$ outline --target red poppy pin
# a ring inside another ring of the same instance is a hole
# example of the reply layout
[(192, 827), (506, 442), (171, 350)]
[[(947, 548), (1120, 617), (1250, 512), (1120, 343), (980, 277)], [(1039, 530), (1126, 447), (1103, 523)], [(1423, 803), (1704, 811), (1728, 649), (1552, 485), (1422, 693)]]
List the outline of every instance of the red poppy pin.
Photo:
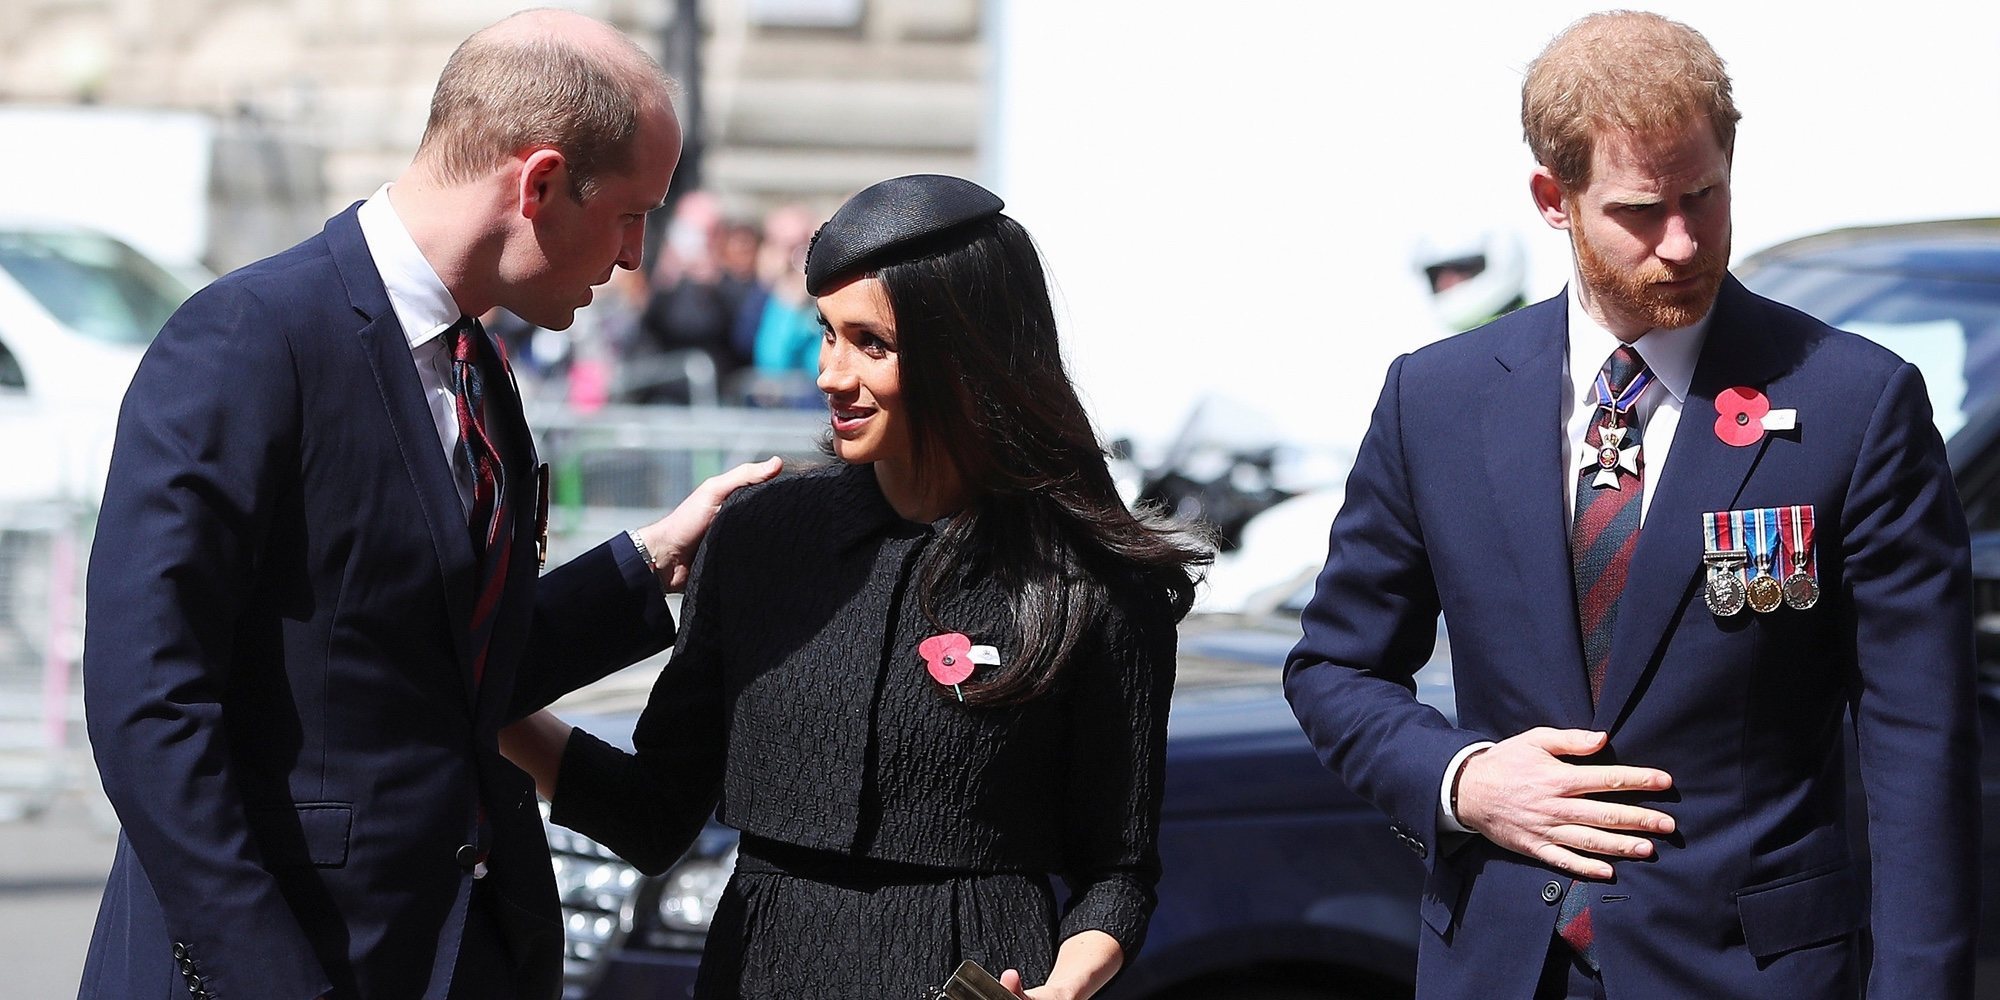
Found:
[(1739, 386), (1723, 390), (1715, 399), (1717, 418), (1714, 426), (1717, 437), (1726, 444), (1736, 447), (1745, 447), (1756, 444), (1770, 431), (1788, 431), (1797, 427), (1797, 411), (1793, 409), (1773, 409), (1768, 398), (1755, 388)]
[(923, 640), (918, 647), (918, 653), (926, 662), (927, 672), (938, 684), (951, 686), (961, 702), (965, 699), (959, 685), (973, 673), (975, 664), (972, 655), (973, 645), (968, 637), (962, 633), (952, 632), (932, 636)]

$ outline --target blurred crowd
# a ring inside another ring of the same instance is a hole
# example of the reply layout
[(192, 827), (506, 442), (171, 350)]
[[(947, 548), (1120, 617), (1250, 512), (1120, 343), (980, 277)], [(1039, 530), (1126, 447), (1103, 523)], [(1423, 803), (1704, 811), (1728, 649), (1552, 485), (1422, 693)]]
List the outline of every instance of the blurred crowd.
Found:
[(820, 333), (814, 303), (805, 291), (804, 258), (818, 218), (803, 206), (782, 206), (757, 219), (730, 215), (711, 192), (696, 190), (678, 196), (664, 239), (640, 272), (616, 269), (568, 331), (541, 330), (502, 310), (484, 317), (487, 327), (505, 342), (525, 397), (561, 402), (587, 412), (608, 404), (656, 403), (769, 407), (819, 407), (824, 401), (815, 384)]

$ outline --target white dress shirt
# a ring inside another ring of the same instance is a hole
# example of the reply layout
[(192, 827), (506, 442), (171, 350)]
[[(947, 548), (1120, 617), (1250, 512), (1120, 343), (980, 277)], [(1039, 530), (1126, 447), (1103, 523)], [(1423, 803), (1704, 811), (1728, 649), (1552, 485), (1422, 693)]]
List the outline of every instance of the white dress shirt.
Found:
[(389, 195), (391, 185), (384, 184), (358, 209), (357, 218), (366, 244), (385, 287), (392, 309), (406, 336), (429, 410), (464, 508), (470, 511), (473, 488), (470, 470), (462, 468), (457, 453), (459, 434), (455, 397), (451, 390), (450, 359), (441, 334), (461, 317), (457, 304), (394, 210)]
[[(1689, 326), (1675, 329), (1657, 328), (1645, 332), (1633, 345), (1654, 377), (1630, 411), (1641, 438), (1642, 493), (1640, 499), (1640, 517), (1642, 526), (1654, 494), (1653, 486), (1664, 474), (1675, 434), (1713, 310)], [(1597, 465), (1596, 451), (1585, 443), (1589, 425), (1598, 412), (1594, 388), (1595, 377), (1622, 342), (1590, 315), (1578, 296), (1579, 279), (1571, 281), (1567, 293), (1568, 337), (1560, 415), (1570, 460), (1564, 470), (1564, 508), (1573, 520), (1580, 470)], [(1494, 744), (1478, 742), (1461, 749), (1445, 770), (1439, 797), (1439, 830), (1464, 834), (1470, 831), (1458, 821), (1450, 793), (1465, 759)]]

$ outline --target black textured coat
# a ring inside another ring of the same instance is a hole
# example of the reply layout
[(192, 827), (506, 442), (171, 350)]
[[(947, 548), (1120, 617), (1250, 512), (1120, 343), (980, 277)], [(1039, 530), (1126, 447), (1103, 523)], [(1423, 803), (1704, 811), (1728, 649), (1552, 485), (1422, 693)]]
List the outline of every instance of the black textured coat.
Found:
[[(1020, 706), (969, 706), (929, 676), (916, 648), (924, 638), (951, 630), (997, 648), (1003, 664), (1016, 655), (1006, 594), (988, 579), (946, 589), (927, 618), (917, 597), (926, 555), (941, 526), (905, 522), (884, 502), (870, 467), (828, 467), (741, 491), (721, 512), (695, 564), (678, 645), (636, 727), (634, 757), (580, 732), (570, 742), (559, 777), (553, 816), (654, 873), (673, 863), (720, 799), (722, 819), (745, 832), (745, 859), (718, 915), (704, 963), (702, 996), (760, 995), (752, 980), (809, 974), (838, 996), (929, 985), (961, 956), (1045, 974), (1054, 944), (1084, 929), (1102, 930), (1136, 953), (1152, 908), (1166, 720), (1174, 667), (1174, 618), (1164, 599), (1115, 594), (1052, 692)], [(1047, 874), (1068, 880), (1067, 910), (1057, 919)]]

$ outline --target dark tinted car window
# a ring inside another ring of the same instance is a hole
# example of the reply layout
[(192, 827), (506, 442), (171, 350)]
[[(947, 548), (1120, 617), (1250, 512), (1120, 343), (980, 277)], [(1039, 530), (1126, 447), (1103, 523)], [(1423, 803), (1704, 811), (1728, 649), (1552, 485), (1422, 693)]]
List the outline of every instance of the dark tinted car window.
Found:
[(1969, 416), (2000, 400), (2000, 230), (1984, 243), (1955, 243), (1933, 246), (1896, 242), (1842, 246), (1796, 252), (1768, 262), (1752, 261), (1741, 273), (1746, 284), (1759, 293), (1791, 305), (1834, 325), (1875, 338), (1921, 368), (1930, 387), (1940, 427), (1949, 435)]
[(1952, 466), (1974, 531), (2000, 531), (2000, 224), (1991, 221), (1927, 224), (1835, 233), (1781, 246), (1747, 259), (1737, 273), (1750, 288), (1838, 326), (1878, 339), (1923, 370), (1941, 430), (1951, 437)]

